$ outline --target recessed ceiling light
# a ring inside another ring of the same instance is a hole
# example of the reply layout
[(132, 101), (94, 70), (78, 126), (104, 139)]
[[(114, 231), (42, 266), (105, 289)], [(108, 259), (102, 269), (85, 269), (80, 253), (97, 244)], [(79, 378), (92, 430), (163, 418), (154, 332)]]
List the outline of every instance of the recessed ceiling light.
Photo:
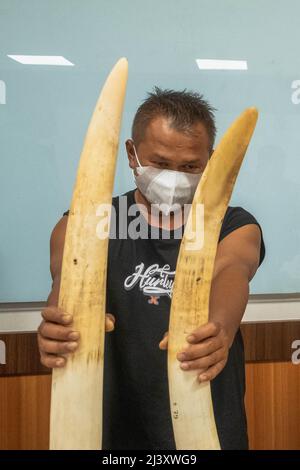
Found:
[(62, 56), (50, 56), (30, 55), (8, 55), (8, 57), (22, 64), (29, 65), (44, 65), (65, 66), (74, 66), (74, 64)]
[(196, 59), (196, 62), (200, 70), (248, 70), (248, 66), (247, 61), (243, 60), (229, 60), (209, 59)]

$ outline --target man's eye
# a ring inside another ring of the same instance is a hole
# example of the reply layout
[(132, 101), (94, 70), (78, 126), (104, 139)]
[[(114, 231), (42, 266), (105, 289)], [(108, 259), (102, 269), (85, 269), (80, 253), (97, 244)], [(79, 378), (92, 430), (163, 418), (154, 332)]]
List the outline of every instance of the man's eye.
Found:
[(184, 169), (191, 170), (193, 170), (197, 168), (195, 166), (191, 164), (186, 164), (188, 165), (184, 165)]
[(156, 164), (160, 167), (166, 168), (168, 165), (166, 162), (159, 162)]

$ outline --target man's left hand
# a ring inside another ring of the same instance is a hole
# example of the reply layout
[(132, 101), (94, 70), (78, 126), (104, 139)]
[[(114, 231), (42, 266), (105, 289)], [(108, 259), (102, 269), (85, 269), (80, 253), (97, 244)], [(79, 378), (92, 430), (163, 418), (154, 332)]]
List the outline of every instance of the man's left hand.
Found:
[[(227, 362), (230, 345), (230, 342), (227, 333), (220, 323), (211, 321), (193, 331), (187, 338), (188, 346), (177, 354), (177, 359), (181, 362), (180, 366), (182, 370), (197, 370), (199, 382), (212, 381), (223, 369)], [(160, 349), (166, 350), (168, 346), (168, 333), (165, 333), (164, 337), (159, 344)]]

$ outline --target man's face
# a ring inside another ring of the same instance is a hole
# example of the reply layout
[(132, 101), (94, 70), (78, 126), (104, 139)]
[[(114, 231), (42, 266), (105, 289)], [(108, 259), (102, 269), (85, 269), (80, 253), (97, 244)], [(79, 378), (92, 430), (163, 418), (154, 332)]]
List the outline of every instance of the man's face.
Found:
[[(170, 127), (168, 118), (160, 116), (151, 121), (146, 130), (144, 138), (140, 143), (136, 149), (141, 166), (151, 166), (157, 168), (193, 173), (199, 173), (203, 171), (208, 161), (210, 154), (210, 148), (208, 135), (205, 126), (200, 122), (194, 125), (191, 134), (178, 131)], [(132, 169), (138, 166), (134, 153), (132, 140), (126, 140), (126, 147), (129, 160), (129, 164)]]

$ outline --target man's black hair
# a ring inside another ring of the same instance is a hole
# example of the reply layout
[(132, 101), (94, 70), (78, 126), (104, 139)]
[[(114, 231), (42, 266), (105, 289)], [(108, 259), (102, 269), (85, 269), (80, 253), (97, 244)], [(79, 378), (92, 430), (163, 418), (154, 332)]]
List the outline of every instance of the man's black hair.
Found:
[(192, 133), (192, 127), (198, 122), (202, 122), (206, 129), (209, 138), (210, 152), (213, 148), (216, 135), (216, 130), (214, 114), (215, 109), (198, 93), (190, 91), (176, 91), (168, 89), (163, 90), (156, 86), (153, 92), (147, 94), (149, 95), (140, 106), (137, 111), (132, 124), (132, 138), (137, 146), (141, 141), (145, 134), (146, 128), (153, 119), (159, 116), (163, 116), (169, 118), (170, 122), (170, 126), (179, 131), (188, 133)]

